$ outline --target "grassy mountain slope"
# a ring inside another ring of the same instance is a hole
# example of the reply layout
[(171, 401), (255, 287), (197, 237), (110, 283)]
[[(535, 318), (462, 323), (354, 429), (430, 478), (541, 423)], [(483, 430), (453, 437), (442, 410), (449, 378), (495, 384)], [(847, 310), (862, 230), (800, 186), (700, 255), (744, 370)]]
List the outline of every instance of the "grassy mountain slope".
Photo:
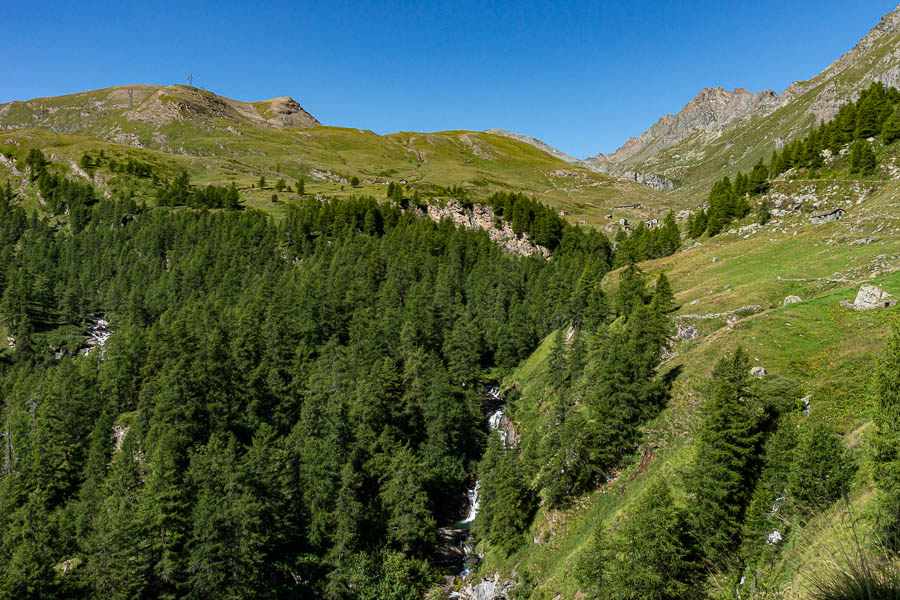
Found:
[[(756, 227), (750, 220), (733, 225), (733, 232), (702, 241), (670, 257), (640, 264), (650, 279), (664, 271), (672, 283), (679, 308), (675, 314), (679, 328), (694, 327), (693, 339), (678, 338), (661, 370), (680, 368), (669, 407), (645, 427), (643, 443), (613, 481), (575, 500), (571, 507), (559, 512), (540, 507), (524, 547), (510, 557), (489, 549), (481, 572), (527, 577), (535, 586), (532, 598), (578, 597), (574, 568), (598, 524), (608, 523), (630, 507), (653, 478), (664, 477), (682, 495), (681, 476), (693, 458), (695, 438), (705, 398), (701, 385), (718, 359), (742, 345), (755, 365), (764, 367), (769, 374), (792, 378), (810, 398), (811, 416), (804, 419), (824, 419), (841, 433), (864, 467), (855, 480), (850, 500), (855, 510), (865, 510), (872, 502), (872, 484), (864, 462), (862, 441), (871, 430), (871, 406), (866, 390), (872, 370), (885, 345), (891, 322), (900, 319), (900, 307), (858, 312), (840, 304), (853, 301), (861, 284), (870, 283), (900, 297), (900, 182), (887, 180), (856, 181), (776, 182), (770, 196), (815, 193), (822, 209), (843, 206), (848, 213), (838, 221), (816, 225), (808, 219), (813, 208)], [(785, 592), (786, 597), (798, 597), (811, 566), (836, 536), (833, 526), (839, 523), (846, 508), (837, 506), (803, 528), (795, 528), (787, 535), (778, 559), (765, 570), (751, 573), (745, 595), (755, 585)], [(546, 400), (550, 392), (548, 363), (553, 335), (505, 381), (523, 393), (509, 408), (511, 419), (519, 422), (524, 440), (537, 431), (548, 417)], [(614, 292), (619, 274), (613, 271), (603, 283), (609, 294)], [(798, 295), (802, 302), (783, 305), (788, 295)], [(721, 314), (751, 306), (734, 314)]]
[[(381, 197), (388, 181), (405, 181), (425, 194), (438, 192), (437, 186), (460, 186), (476, 199), (498, 191), (524, 191), (568, 214), (569, 220), (604, 225), (624, 217), (633, 220), (649, 216), (662, 216), (671, 208), (683, 208), (667, 196), (646, 187), (573, 166), (525, 143), (489, 133), (457, 131), (430, 133), (401, 132), (383, 136), (364, 130), (322, 126), (291, 99), (277, 99), (261, 103), (243, 103), (185, 86), (131, 86), (0, 105), (0, 128), (9, 130), (0, 137), (0, 151), (21, 158), (29, 147), (43, 148), (67, 161), (77, 161), (83, 152), (100, 152), (158, 164), (168, 172), (188, 171), (196, 183), (237, 183), (250, 204), (270, 209), (271, 193), (250, 187), (262, 174), (272, 183), (283, 177), (289, 185), (303, 177), (307, 193), (337, 196), (365, 193)], [(613, 209), (617, 206), (641, 203), (641, 209)], [(350, 189), (349, 182), (355, 176), (362, 182), (358, 189)]]

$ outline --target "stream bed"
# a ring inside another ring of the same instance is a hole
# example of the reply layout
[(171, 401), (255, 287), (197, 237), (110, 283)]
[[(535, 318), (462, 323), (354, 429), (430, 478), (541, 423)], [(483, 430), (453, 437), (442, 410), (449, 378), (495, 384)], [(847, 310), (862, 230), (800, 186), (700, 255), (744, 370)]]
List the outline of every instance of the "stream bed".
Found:
[[(475, 552), (476, 541), (470, 529), (479, 512), (481, 483), (480, 479), (476, 479), (465, 491), (466, 503), (465, 516), (456, 523), (439, 531), (439, 535), (442, 541), (441, 561), (448, 565), (456, 575), (463, 579), (469, 576), (482, 557)], [(491, 435), (496, 431), (501, 437), (502, 441), (506, 444), (506, 433), (501, 425), (505, 411), (504, 398), (497, 383), (493, 382), (484, 390), (483, 403), (486, 424)]]

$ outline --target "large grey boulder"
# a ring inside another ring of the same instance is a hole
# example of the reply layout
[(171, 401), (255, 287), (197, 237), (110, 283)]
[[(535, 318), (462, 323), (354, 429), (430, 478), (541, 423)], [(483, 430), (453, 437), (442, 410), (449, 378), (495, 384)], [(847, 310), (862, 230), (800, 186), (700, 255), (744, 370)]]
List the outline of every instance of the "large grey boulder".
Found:
[(868, 310), (893, 306), (897, 304), (897, 299), (876, 286), (869, 284), (864, 284), (860, 289), (853, 304), (854, 308), (859, 311)]
[(508, 598), (508, 592), (516, 585), (512, 581), (500, 579), (499, 574), (495, 574), (493, 578), (487, 579), (482, 579), (477, 583), (471, 582), (462, 588), (456, 597), (468, 600), (498, 600)]
[(802, 302), (802, 298), (798, 296), (794, 295), (789, 295), (784, 299), (783, 304), (785, 306), (796, 303), (798, 303)]

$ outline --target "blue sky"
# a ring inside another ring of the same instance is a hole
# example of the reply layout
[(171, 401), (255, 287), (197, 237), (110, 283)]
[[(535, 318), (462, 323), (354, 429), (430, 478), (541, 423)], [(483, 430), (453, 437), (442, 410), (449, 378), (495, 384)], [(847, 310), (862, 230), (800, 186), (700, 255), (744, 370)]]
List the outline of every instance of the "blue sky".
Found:
[(7, 50), (0, 64), (0, 102), (61, 94), (130, 83), (183, 84), (192, 72), (195, 84), (232, 98), (251, 101), (289, 94), (325, 124), (371, 129), (378, 132), (503, 128), (536, 136), (572, 155), (585, 156), (614, 150), (630, 135), (639, 135), (664, 114), (676, 112), (704, 86), (784, 90), (793, 80), (810, 78), (847, 50), (896, 5), (896, 0), (757, 0), (753, 2), (691, 1), (519, 2), (305, 2), (135, 3), (67, 2), (48, 0), (37, 9), (22, 1), (4, 8), (3, 45)]

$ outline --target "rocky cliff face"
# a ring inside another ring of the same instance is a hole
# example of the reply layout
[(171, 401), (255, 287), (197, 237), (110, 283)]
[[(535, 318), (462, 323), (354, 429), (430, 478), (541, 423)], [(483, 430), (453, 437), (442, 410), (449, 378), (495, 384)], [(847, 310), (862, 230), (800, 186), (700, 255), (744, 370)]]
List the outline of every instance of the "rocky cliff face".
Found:
[[(867, 87), (874, 81), (879, 81), (890, 87), (900, 87), (900, 49), (897, 45), (896, 37), (900, 30), (900, 6), (895, 10), (884, 16), (874, 28), (848, 52), (833, 63), (819, 76), (810, 82), (795, 82), (781, 94), (781, 99), (785, 104), (802, 96), (817, 84), (825, 83), (805, 113), (814, 115), (820, 120), (829, 120), (835, 115), (842, 105), (857, 98), (859, 91)], [(891, 50), (877, 57), (873, 51), (877, 50), (883, 45), (894, 45)], [(862, 68), (863, 72), (858, 76), (854, 76), (851, 71)]]
[(594, 159), (589, 159), (585, 161), (581, 161), (586, 166), (592, 170), (613, 176), (620, 177), (644, 185), (661, 192), (667, 192), (675, 189), (675, 185), (673, 181), (652, 173), (648, 173), (636, 172), (611, 161)]
[(485, 230), (492, 241), (496, 242), (508, 252), (525, 256), (539, 255), (549, 259), (550, 253), (548, 249), (532, 242), (526, 234), (516, 234), (509, 223), (504, 220), (498, 225), (495, 221), (495, 215), (492, 207), (481, 205), (475, 205), (470, 209), (463, 206), (458, 200), (450, 199), (442, 206), (435, 204), (430, 204), (423, 215), (437, 222), (449, 217), (456, 225), (470, 229)]
[(676, 115), (666, 115), (641, 136), (629, 138), (627, 142), (613, 154), (599, 154), (587, 161), (599, 163), (605, 162), (622, 163), (640, 154), (651, 154), (682, 141), (698, 129), (709, 131), (717, 130), (746, 115), (762, 111), (771, 112), (779, 107), (779, 98), (773, 91), (769, 90), (755, 94), (740, 88), (730, 92), (722, 88), (705, 88)]

